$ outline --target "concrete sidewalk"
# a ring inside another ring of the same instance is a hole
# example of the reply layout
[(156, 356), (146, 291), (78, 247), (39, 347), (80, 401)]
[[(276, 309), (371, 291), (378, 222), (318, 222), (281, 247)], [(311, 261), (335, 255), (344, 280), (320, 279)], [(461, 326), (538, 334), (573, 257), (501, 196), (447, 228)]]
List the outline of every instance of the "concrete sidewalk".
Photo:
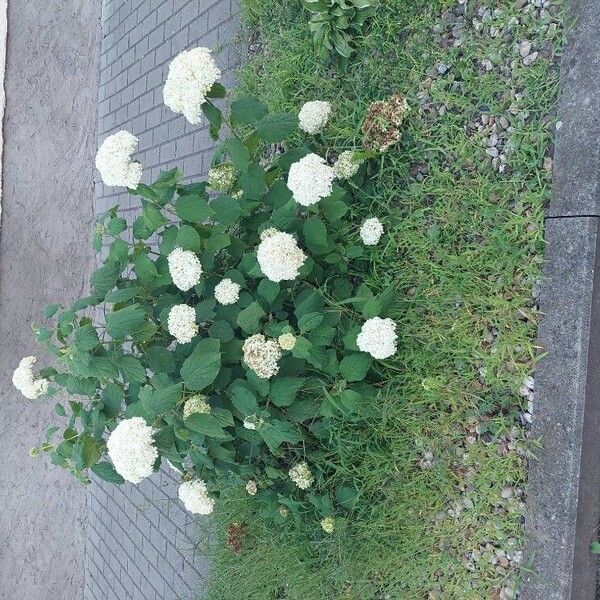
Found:
[(54, 301), (67, 301), (84, 295), (94, 259), (89, 241), (93, 217), (93, 159), (96, 143), (97, 78), (100, 35), (100, 1), (81, 2), (74, 0), (50, 3), (33, 0), (11, 0), (9, 4), (6, 90), (7, 102), (4, 125), (3, 208), (0, 248), (0, 382), (2, 405), (0, 428), (0, 599), (81, 600), (83, 592), (83, 575), (85, 490), (65, 472), (51, 465), (45, 456), (33, 461), (28, 455), (28, 448), (39, 444), (45, 429), (57, 421), (52, 401), (28, 402), (11, 385), (12, 372), (22, 356), (40, 354), (27, 324), (43, 317), (43, 306)]

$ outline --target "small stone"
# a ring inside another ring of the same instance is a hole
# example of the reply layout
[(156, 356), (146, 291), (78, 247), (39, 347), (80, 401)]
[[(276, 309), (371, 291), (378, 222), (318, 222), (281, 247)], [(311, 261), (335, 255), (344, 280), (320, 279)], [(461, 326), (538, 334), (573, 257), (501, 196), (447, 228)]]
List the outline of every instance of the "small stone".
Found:
[(484, 124), (482, 125), (487, 125), (489, 121), (489, 115), (485, 114), (484, 113), (481, 117), (481, 122)]
[(503, 556), (499, 558), (498, 563), (502, 568), (507, 568), (509, 565), (510, 564), (508, 559), (505, 557)]
[(526, 57), (530, 54), (532, 46), (531, 42), (527, 40), (523, 40), (519, 45), (518, 50), (519, 53), (522, 58)]
[(497, 148), (493, 147), (486, 149), (486, 154), (490, 155), (489, 156), (494, 158), (498, 156), (499, 152)]
[(509, 499), (514, 497), (514, 489), (510, 486), (506, 486), (502, 489), (501, 493), (501, 497), (504, 499)]
[(481, 64), (486, 71), (491, 71), (493, 68), (493, 64), (491, 60), (489, 59), (484, 59)]
[(521, 9), (527, 5), (528, 4), (528, 0), (516, 0), (515, 5), (517, 9)]
[(561, 129), (563, 125), (563, 122), (561, 121), (557, 121), (555, 127), (556, 131), (557, 131)]
[(530, 54), (523, 59), (523, 63), (526, 67), (527, 66), (531, 65), (538, 57), (538, 53), (537, 51)]
[(493, 147), (497, 146), (498, 142), (498, 135), (494, 133), (495, 134), (492, 134), (488, 140), (488, 147)]
[(436, 66), (437, 72), (441, 75), (442, 75), (446, 74), (450, 67), (446, 64), (442, 62), (438, 62)]
[(501, 118), (500, 116), (499, 122), (500, 126), (504, 129), (508, 129), (509, 125), (509, 121), (505, 118), (507, 117), (502, 116)]

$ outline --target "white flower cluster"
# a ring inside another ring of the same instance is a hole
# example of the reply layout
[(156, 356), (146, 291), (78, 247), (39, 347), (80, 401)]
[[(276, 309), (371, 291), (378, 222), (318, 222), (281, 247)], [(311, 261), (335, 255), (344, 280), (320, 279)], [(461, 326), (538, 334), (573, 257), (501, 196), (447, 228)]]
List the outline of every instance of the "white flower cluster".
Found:
[(172, 306), (167, 319), (168, 331), (181, 344), (189, 343), (198, 332), (198, 325), (196, 322), (196, 315), (194, 307), (184, 304), (180, 304)]
[(224, 278), (220, 283), (215, 286), (214, 292), (215, 298), (220, 304), (225, 305), (235, 304), (238, 300), (241, 286), (228, 278)]
[(335, 175), (339, 179), (349, 179), (355, 175), (358, 171), (362, 161), (358, 161), (354, 159), (355, 153), (352, 151), (345, 151), (340, 154), (332, 167)]
[(184, 250), (180, 247), (177, 247), (170, 252), (167, 258), (170, 273), (175, 286), (182, 291), (187, 291), (194, 287), (199, 282), (202, 272), (202, 267), (200, 261), (194, 252), (188, 250)]
[(251, 480), (249, 481), (248, 481), (245, 487), (246, 490), (248, 494), (252, 496), (256, 495), (257, 491), (257, 485), (255, 481)]
[(291, 333), (283, 333), (278, 338), (278, 343), (282, 350), (292, 351), (295, 346), (296, 342), (296, 337)]
[(252, 369), (259, 378), (268, 379), (276, 375), (279, 370), (278, 362), (282, 355), (279, 345), (274, 340), (267, 340), (263, 334), (255, 334), (245, 340), (242, 350), (244, 363), (251, 369)]
[(208, 185), (212, 190), (226, 194), (232, 190), (237, 177), (237, 173), (235, 167), (231, 164), (221, 164), (209, 169), (208, 178)]
[(309, 488), (314, 482), (314, 477), (309, 467), (306, 462), (301, 462), (293, 467), (289, 470), (288, 474), (291, 479), (299, 488), (304, 490)]
[(196, 413), (207, 414), (211, 414), (211, 409), (210, 405), (206, 401), (206, 397), (202, 395), (194, 395), (187, 400), (184, 405), (183, 410), (183, 414), (184, 420)]
[(47, 393), (49, 385), (49, 381), (44, 378), (37, 378), (33, 368), (37, 360), (36, 356), (30, 356), (22, 359), (12, 375), (12, 384), (28, 399), (36, 399)]
[(243, 423), (244, 428), (250, 430), (254, 431), (260, 429), (264, 424), (264, 419), (263, 419), (255, 414), (247, 416), (244, 420)]
[(110, 186), (122, 186), (133, 189), (137, 187), (141, 180), (142, 174), (142, 167), (139, 162), (131, 160), (131, 155), (135, 152), (138, 141), (137, 137), (125, 130), (120, 131), (107, 137), (100, 146), (97, 152), (95, 162), (96, 167), (100, 173), (104, 184)]
[(369, 246), (371, 245), (375, 245), (379, 242), (384, 230), (382, 223), (375, 217), (366, 219), (362, 225), (360, 231), (360, 236), (364, 244)]
[(302, 266), (307, 258), (305, 254), (299, 247), (294, 237), (287, 233), (272, 228), (265, 231), (261, 236), (261, 241), (257, 250), (257, 259), (262, 273), (270, 280), (276, 282), (287, 280), (293, 280), (299, 275), (299, 270)]
[(209, 497), (207, 488), (205, 482), (199, 479), (185, 482), (180, 485), (178, 493), (179, 498), (183, 503), (186, 509), (190, 512), (196, 514), (208, 515), (213, 512), (215, 501)]
[(206, 95), (220, 76), (221, 72), (217, 66), (208, 48), (200, 47), (189, 50), (184, 50), (170, 62), (169, 70), (163, 92), (164, 103), (175, 113), (182, 113), (191, 124), (198, 124), (201, 119), (201, 106), (206, 100)]
[(140, 417), (133, 417), (121, 421), (111, 433), (107, 441), (108, 454), (117, 472), (126, 480), (132, 483), (137, 484), (152, 473), (154, 465), (158, 456), (158, 451), (154, 444), (153, 429), (147, 425), (144, 419)]
[(299, 123), (299, 128), (312, 135), (319, 133), (325, 128), (331, 113), (331, 103), (324, 101), (316, 100), (307, 102), (302, 106), (298, 115)]
[(363, 325), (357, 337), (357, 345), (360, 350), (369, 354), (377, 359), (384, 359), (394, 355), (397, 349), (396, 344), (397, 337), (396, 330), (396, 324), (392, 319), (386, 318), (374, 317), (366, 321)]
[(309, 206), (328, 196), (332, 193), (332, 185), (335, 178), (335, 174), (333, 170), (326, 162), (323, 158), (314, 153), (310, 153), (291, 165), (288, 176), (287, 185), (296, 201), (303, 206)]
[(324, 517), (320, 522), (320, 524), (324, 532), (328, 534), (332, 534), (334, 532), (335, 526), (335, 519), (332, 517)]

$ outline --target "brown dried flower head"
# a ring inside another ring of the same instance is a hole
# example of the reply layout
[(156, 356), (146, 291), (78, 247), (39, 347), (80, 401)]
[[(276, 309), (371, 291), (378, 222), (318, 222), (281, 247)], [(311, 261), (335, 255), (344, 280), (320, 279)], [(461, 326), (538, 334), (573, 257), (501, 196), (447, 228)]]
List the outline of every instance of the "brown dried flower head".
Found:
[(247, 533), (247, 526), (244, 524), (236, 522), (232, 522), (228, 524), (227, 535), (227, 546), (234, 554), (239, 555), (242, 550), (242, 546)]
[(374, 102), (369, 106), (362, 126), (363, 136), (363, 144), (366, 149), (383, 152), (400, 140), (401, 134), (400, 128), (404, 120), (409, 109), (408, 104), (404, 96), (400, 94), (395, 94), (387, 100)]

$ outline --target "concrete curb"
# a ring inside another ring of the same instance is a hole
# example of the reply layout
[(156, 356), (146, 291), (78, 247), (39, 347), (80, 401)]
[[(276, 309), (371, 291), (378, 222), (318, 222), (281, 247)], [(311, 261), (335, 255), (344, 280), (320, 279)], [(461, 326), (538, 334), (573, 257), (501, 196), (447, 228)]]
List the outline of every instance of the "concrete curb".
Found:
[(540, 361), (536, 371), (532, 436), (541, 440), (542, 448), (530, 465), (525, 529), (528, 540), (524, 558), (528, 571), (521, 590), (522, 600), (593, 600), (596, 596), (597, 562), (589, 547), (597, 539), (600, 514), (600, 181), (600, 80), (597, 76), (600, 60), (597, 32), (600, 27), (600, 0), (570, 0), (570, 10), (575, 24), (570, 31), (561, 66), (562, 90), (558, 111), (559, 124), (554, 161), (554, 194), (546, 222), (547, 251), (541, 302), (542, 317), (538, 334), (539, 344), (547, 354)]

